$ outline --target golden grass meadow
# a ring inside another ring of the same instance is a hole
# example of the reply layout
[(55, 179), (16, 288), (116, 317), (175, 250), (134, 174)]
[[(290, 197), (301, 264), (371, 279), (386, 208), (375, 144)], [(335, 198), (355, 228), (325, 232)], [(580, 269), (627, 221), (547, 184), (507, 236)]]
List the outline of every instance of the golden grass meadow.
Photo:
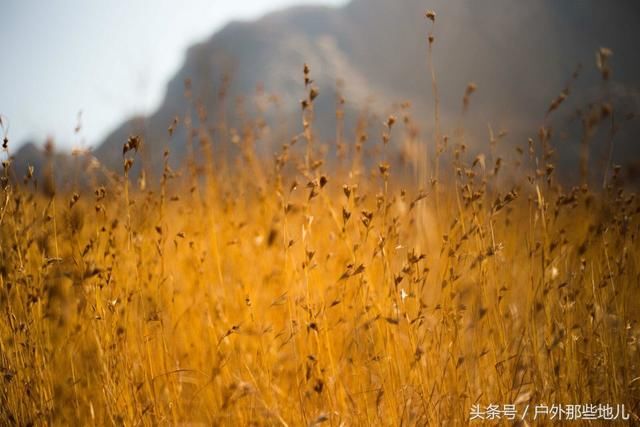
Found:
[[(435, 130), (425, 141), (419, 137), (408, 105), (401, 106), (373, 134), (362, 124), (348, 140), (342, 126), (344, 99), (336, 102), (337, 129), (334, 148), (317, 139), (314, 128), (314, 102), (324, 91), (313, 84), (313, 69), (301, 66), (300, 132), (265, 157), (256, 147), (263, 125), (256, 123), (212, 134), (194, 118), (180, 116), (167, 125), (169, 135), (179, 126), (188, 129), (190, 153), (180, 169), (169, 167), (172, 147), (167, 146), (162, 176), (141, 175), (137, 168), (148, 142), (136, 134), (123, 142), (122, 169), (107, 172), (87, 153), (75, 153), (91, 166), (75, 183), (60, 187), (52, 161), (40, 180), (32, 168), (17, 178), (9, 157), (4, 161), (0, 206), (0, 425), (272, 425), (276, 426), (469, 425), (472, 405), (516, 404), (519, 414), (527, 404), (624, 404), (632, 422), (638, 422), (640, 379), (640, 250), (638, 244), (640, 201), (622, 182), (615, 164), (597, 176), (606, 177), (604, 186), (591, 184), (582, 170), (584, 184), (572, 188), (559, 182), (553, 160), (554, 140), (547, 121), (568, 95), (565, 91), (553, 101), (530, 142), (507, 148), (510, 156), (498, 157), (501, 134), (492, 135), (479, 153), (470, 153), (462, 129), (440, 130), (437, 95), (434, 100), (435, 117), (421, 119)], [(614, 113), (608, 103), (591, 107), (587, 126), (606, 125)], [(548, 417), (538, 422), (519, 416), (483, 422), (496, 425), (563, 424)], [(473, 115), (473, 83), (460, 99), (460, 109)], [(589, 146), (583, 146), (580, 163), (586, 169)], [(221, 147), (232, 147), (237, 154), (220, 156)], [(425, 67), (438, 89), (434, 68)], [(436, 21), (435, 12), (428, 12), (426, 22)], [(94, 179), (98, 171), (104, 172), (105, 181)], [(430, 34), (427, 49), (438, 35)]]

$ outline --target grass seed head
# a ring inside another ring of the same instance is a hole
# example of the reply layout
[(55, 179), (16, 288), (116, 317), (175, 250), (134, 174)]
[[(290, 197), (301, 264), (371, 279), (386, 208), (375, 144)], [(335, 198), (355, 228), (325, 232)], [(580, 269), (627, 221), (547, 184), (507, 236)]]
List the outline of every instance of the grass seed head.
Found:
[(425, 14), (426, 19), (427, 19), (435, 23), (436, 16), (436, 12), (432, 10), (427, 10)]

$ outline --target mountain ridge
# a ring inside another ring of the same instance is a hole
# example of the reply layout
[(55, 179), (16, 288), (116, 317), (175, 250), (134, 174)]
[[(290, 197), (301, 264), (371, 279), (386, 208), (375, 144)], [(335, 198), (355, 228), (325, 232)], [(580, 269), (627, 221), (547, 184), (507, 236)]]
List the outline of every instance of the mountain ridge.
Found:
[[(167, 130), (176, 116), (183, 117), (190, 107), (184, 96), (184, 81), (190, 79), (193, 98), (209, 112), (207, 126), (214, 127), (221, 112), (219, 93), (226, 74), (232, 75), (227, 91), (226, 117), (234, 117), (238, 97), (245, 96), (244, 107), (249, 115), (260, 113), (250, 98), (256, 92), (278, 95), (282, 116), (288, 118), (287, 129), (299, 129), (299, 99), (303, 98), (302, 64), (308, 63), (321, 94), (318, 100), (318, 127), (323, 138), (330, 138), (335, 126), (336, 80), (344, 80), (344, 94), (351, 112), (349, 126), (353, 127), (353, 118), (364, 105), (379, 119), (393, 110), (393, 105), (409, 100), (425, 134), (430, 135), (433, 118), (433, 96), (427, 61), (427, 34), (430, 28), (423, 11), (431, 8), (437, 11), (433, 57), (439, 87), (443, 126), (448, 129), (454, 128), (464, 119), (471, 143), (477, 145), (487, 140), (487, 125), (508, 130), (519, 143), (527, 133), (533, 134), (544, 119), (544, 113), (549, 104), (565, 87), (577, 65), (582, 64), (582, 74), (572, 89), (569, 102), (561, 108), (566, 116), (579, 102), (573, 100), (576, 96), (583, 101), (593, 94), (600, 96), (602, 84), (595, 66), (595, 51), (605, 45), (613, 50), (614, 69), (611, 87), (631, 88), (632, 103), (637, 104), (640, 63), (633, 46), (639, 32), (635, 25), (640, 9), (632, 0), (621, 0), (613, 8), (593, 0), (557, 2), (551, 0), (516, 5), (507, 0), (493, 0), (490, 6), (476, 2), (405, 0), (394, 2), (382, 0), (354, 0), (342, 7), (300, 6), (271, 13), (255, 21), (233, 21), (206, 40), (189, 48), (183, 64), (167, 85), (164, 99), (158, 109), (144, 119), (128, 120), (115, 130), (94, 150), (94, 154), (106, 167), (120, 170), (121, 148), (130, 133), (143, 133), (147, 142), (147, 164), (157, 171), (161, 168), (163, 147), (171, 147), (173, 161), (180, 162), (186, 154), (186, 135), (183, 125), (170, 137)], [(462, 115), (461, 105), (464, 89), (469, 81), (477, 82), (479, 90), (473, 95), (470, 114)], [(628, 151), (637, 158), (637, 150)]]

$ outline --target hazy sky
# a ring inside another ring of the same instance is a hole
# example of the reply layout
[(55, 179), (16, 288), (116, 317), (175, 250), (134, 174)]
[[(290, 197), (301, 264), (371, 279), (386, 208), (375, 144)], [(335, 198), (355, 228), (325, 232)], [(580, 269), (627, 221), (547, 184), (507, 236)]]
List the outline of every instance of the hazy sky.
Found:
[[(0, 0), (0, 37), (2, 48), (0, 63), (0, 112), (10, 123), (9, 135), (13, 151), (28, 138), (40, 143), (46, 136), (52, 136), (58, 145), (70, 148), (79, 145), (83, 138), (87, 146), (95, 146), (124, 119), (134, 113), (148, 113), (154, 110), (164, 95), (166, 83), (181, 64), (187, 47), (206, 38), (232, 19), (253, 19), (271, 11), (295, 4), (345, 4), (346, 0), (157, 0), (152, 1), (134, 0), (86, 1), (68, 0)], [(74, 133), (80, 110), (82, 128), (79, 134)]]

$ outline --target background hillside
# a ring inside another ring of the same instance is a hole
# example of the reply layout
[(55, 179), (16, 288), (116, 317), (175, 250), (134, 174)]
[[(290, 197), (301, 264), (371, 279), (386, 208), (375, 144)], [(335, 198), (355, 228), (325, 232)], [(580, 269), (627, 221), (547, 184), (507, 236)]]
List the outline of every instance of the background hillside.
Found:
[[(376, 125), (402, 101), (411, 101), (413, 116), (428, 140), (433, 122), (433, 97), (427, 61), (427, 23), (423, 16), (426, 9), (436, 9), (434, 56), (445, 133), (463, 124), (470, 146), (480, 146), (488, 141), (488, 124), (495, 130), (508, 130), (505, 146), (526, 142), (526, 137), (535, 135), (550, 103), (567, 84), (579, 64), (583, 67), (568, 99), (554, 116), (558, 127), (567, 130), (561, 150), (569, 169), (574, 168), (569, 162), (576, 154), (581, 130), (579, 122), (566, 126), (575, 106), (607, 96), (616, 106), (616, 113), (627, 115), (638, 110), (640, 63), (637, 52), (639, 4), (632, 0), (617, 1), (613, 4), (593, 0), (556, 2), (551, 0), (515, 4), (507, 0), (484, 2), (437, 0), (355, 0), (343, 8), (299, 7), (271, 14), (255, 22), (235, 22), (188, 50), (182, 67), (169, 83), (161, 107), (149, 117), (132, 118), (113, 131), (94, 152), (100, 162), (116, 171), (121, 168), (121, 146), (132, 132), (145, 135), (145, 162), (150, 171), (160, 171), (163, 147), (169, 146), (168, 128), (175, 117), (183, 118), (190, 110), (183, 83), (190, 78), (194, 103), (203, 106), (208, 113), (206, 127), (216, 130), (223, 111), (230, 127), (239, 126), (238, 110), (255, 117), (259, 106), (265, 107), (265, 118), (274, 131), (270, 134), (273, 140), (300, 130), (299, 100), (303, 97), (302, 64), (308, 62), (321, 95), (317, 103), (317, 131), (328, 143), (335, 133), (336, 82), (341, 80), (347, 104), (347, 129), (353, 129), (355, 115), (366, 103)], [(631, 163), (638, 157), (638, 147), (629, 143), (638, 126), (630, 121), (617, 133), (616, 160)], [(601, 46), (613, 50), (611, 79), (604, 85), (595, 64), (595, 53)], [(178, 126), (170, 144), (173, 162), (180, 162), (186, 152), (185, 126)], [(471, 112), (461, 120), (462, 98), (467, 83), (473, 81), (479, 86), (471, 101)], [(36, 162), (32, 145), (16, 155), (17, 167)], [(219, 93), (224, 84), (227, 102), (221, 103)], [(277, 106), (270, 105), (269, 100), (277, 99)]]

